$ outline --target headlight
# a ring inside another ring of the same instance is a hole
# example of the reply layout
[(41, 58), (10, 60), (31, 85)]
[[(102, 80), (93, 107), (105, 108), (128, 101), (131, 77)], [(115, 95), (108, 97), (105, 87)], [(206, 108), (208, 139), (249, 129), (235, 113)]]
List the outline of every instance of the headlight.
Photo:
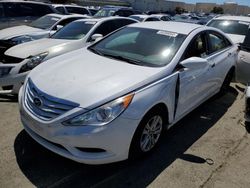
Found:
[(17, 37), (11, 39), (12, 43), (17, 45), (18, 44), (19, 44), (31, 41), (33, 40), (31, 36), (23, 35), (25, 36), (21, 36)]
[(22, 66), (19, 72), (19, 73), (26, 72), (31, 70), (40, 64), (48, 54), (48, 52), (45, 52), (38, 55), (34, 56), (33, 56), (28, 59), (27, 63)]
[(85, 113), (77, 116), (63, 123), (64, 125), (69, 126), (81, 126), (85, 125), (100, 126), (106, 125), (118, 117), (129, 105), (133, 98), (134, 94), (134, 93), (127, 95), (119, 98), (102, 106)]

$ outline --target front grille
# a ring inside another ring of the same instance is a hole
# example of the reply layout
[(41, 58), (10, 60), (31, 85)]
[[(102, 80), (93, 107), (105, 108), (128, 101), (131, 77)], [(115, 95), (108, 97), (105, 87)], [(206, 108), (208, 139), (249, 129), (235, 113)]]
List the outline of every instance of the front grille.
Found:
[(16, 64), (22, 62), (24, 59), (11, 56), (5, 55), (1, 55), (0, 58), (0, 63), (7, 64)]
[(79, 104), (69, 101), (62, 99), (57, 98), (44, 93), (35, 86), (31, 79), (29, 79), (26, 87), (25, 98), (25, 105), (28, 110), (34, 115), (40, 119), (47, 121), (51, 120), (73, 109), (74, 108), (79, 106)]

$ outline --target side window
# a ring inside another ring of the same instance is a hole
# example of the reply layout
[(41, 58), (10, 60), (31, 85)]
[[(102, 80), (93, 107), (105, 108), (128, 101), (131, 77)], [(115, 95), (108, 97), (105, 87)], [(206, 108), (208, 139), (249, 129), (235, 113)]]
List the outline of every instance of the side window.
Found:
[(151, 18), (147, 18), (145, 21), (145, 22), (148, 21), (161, 21), (159, 19), (154, 17), (149, 17)]
[(117, 19), (112, 21), (114, 25), (113, 26), (113, 30), (112, 28), (113, 31), (125, 26), (130, 24), (135, 23), (135, 21), (127, 19)]
[(208, 39), (210, 43), (210, 47), (209, 52), (210, 54), (221, 50), (231, 45), (229, 41), (228, 41), (222, 36), (218, 33), (213, 32), (208, 34)]
[(20, 8), (22, 16), (36, 16), (36, 12), (35, 7), (34, 8), (32, 4), (24, 3), (20, 3)]
[(64, 26), (71, 22), (75, 21), (76, 20), (80, 18), (67, 18), (69, 19), (65, 19), (61, 21), (56, 25), (59, 25)]
[(93, 34), (102, 34), (104, 36), (110, 33), (115, 30), (114, 22), (112, 21), (107, 21), (98, 26), (96, 30), (95, 30)]
[(86, 15), (84, 14), (88, 15), (89, 14), (88, 10), (84, 8), (72, 7), (66, 7), (67, 11), (70, 13), (74, 13), (81, 14)]
[(51, 6), (45, 5), (34, 4), (33, 7), (34, 7), (34, 11), (37, 11), (36, 15), (39, 16), (43, 16), (47, 14), (54, 13), (54, 12)]
[(125, 16), (123, 11), (121, 10), (116, 11), (113, 15), (114, 16)]
[(0, 18), (4, 17), (4, 12), (3, 5), (4, 4), (0, 3)]
[(163, 21), (170, 21), (170, 18), (166, 16), (162, 16), (161, 19)]
[(66, 14), (64, 7), (56, 7), (55, 9), (61, 13), (62, 14)]
[(18, 4), (19, 3), (6, 3), (4, 4), (4, 8), (6, 16), (7, 17), (19, 17), (23, 16), (21, 14), (21, 10)]
[(127, 17), (131, 15), (133, 15), (133, 11), (129, 10), (124, 10), (124, 16)]
[(205, 33), (201, 33), (203, 34), (200, 34), (193, 39), (195, 40), (192, 40), (187, 49), (187, 50), (184, 55), (184, 59), (187, 59), (191, 57), (199, 57), (204, 58), (207, 54), (207, 52), (206, 37)]

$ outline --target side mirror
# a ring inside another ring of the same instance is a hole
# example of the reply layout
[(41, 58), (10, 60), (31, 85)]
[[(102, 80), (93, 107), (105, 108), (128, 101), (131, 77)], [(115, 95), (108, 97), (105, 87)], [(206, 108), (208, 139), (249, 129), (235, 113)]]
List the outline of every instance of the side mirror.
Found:
[(57, 31), (61, 29), (62, 28), (64, 27), (61, 25), (57, 25), (56, 28)]
[(101, 34), (93, 34), (91, 37), (91, 42), (95, 42), (103, 38), (103, 35)]
[(199, 69), (206, 68), (209, 64), (207, 60), (199, 57), (193, 57), (189, 58), (181, 62), (180, 65), (181, 65), (186, 68), (191, 69)]

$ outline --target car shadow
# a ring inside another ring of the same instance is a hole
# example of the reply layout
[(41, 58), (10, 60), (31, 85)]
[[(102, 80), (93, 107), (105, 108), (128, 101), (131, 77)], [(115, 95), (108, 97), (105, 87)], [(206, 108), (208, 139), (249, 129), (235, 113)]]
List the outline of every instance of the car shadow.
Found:
[(14, 146), (17, 162), (24, 175), (31, 181), (31, 183), (38, 187), (111, 187), (145, 187), (151, 183), (157, 176), (177, 159), (184, 160), (191, 163), (202, 164), (206, 163), (212, 166), (213, 162), (213, 159), (208, 159), (185, 153), (188, 148), (201, 137), (226, 113), (228, 109), (234, 102), (239, 93), (235, 88), (230, 88), (230, 90), (226, 95), (220, 96), (217, 95), (205, 103), (188, 115), (163, 135), (162, 140), (156, 149), (152, 153), (145, 157), (134, 161), (125, 161), (112, 164), (95, 166), (91, 165), (80, 164), (59, 156), (47, 150), (34, 141), (24, 130), (19, 133), (15, 140)]

